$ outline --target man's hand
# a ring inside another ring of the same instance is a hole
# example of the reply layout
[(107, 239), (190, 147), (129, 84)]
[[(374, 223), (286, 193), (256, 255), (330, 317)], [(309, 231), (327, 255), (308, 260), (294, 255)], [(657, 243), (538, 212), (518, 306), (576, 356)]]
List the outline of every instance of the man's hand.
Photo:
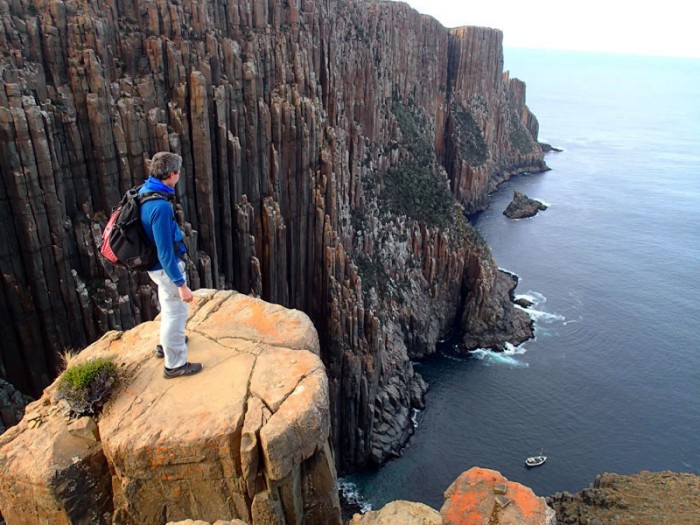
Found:
[(182, 301), (186, 303), (192, 302), (193, 298), (193, 294), (191, 290), (186, 283), (178, 288), (179, 295)]

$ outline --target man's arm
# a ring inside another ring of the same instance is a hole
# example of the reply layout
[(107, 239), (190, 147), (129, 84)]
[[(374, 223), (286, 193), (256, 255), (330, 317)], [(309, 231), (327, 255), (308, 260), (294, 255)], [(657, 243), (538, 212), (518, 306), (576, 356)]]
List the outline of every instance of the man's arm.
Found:
[(158, 201), (154, 207), (151, 216), (151, 225), (158, 255), (159, 261), (165, 272), (175, 285), (179, 287), (186, 286), (185, 278), (178, 266), (179, 259), (177, 257), (174, 250), (172, 225), (173, 224), (172, 211), (170, 204), (165, 201)]
[(179, 287), (178, 286), (178, 291), (181, 299), (182, 301), (187, 303), (192, 301), (193, 299), (193, 294), (191, 290), (186, 283)]

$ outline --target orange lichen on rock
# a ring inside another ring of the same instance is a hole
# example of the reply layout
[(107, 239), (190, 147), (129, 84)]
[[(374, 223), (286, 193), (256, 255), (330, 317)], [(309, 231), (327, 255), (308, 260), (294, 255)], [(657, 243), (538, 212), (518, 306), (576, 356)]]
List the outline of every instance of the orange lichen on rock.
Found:
[(518, 483), (512, 482), (496, 471), (475, 467), (461, 474), (445, 492), (446, 500), (441, 510), (445, 525), (485, 525), (489, 524), (496, 508), (496, 496), (502, 492), (502, 487), (495, 487), (502, 484), (506, 487), (505, 494), (510, 502), (506, 507), (497, 509), (498, 525), (549, 525), (554, 523), (554, 511), (546, 505), (544, 498), (538, 497), (528, 488)]
[[(319, 356), (320, 350), (318, 336), (315, 330), (309, 330), (310, 320), (303, 312), (260, 301), (251, 301), (248, 296), (231, 291), (217, 291), (209, 290), (195, 295), (195, 302), (193, 312), (188, 321), (188, 330), (205, 333), (209, 338), (217, 340), (221, 344), (229, 347), (224, 340), (234, 338), (254, 342), (264, 341), (268, 345), (281, 346), (295, 350), (307, 350)], [(196, 308), (199, 301), (204, 303), (201, 308)]]

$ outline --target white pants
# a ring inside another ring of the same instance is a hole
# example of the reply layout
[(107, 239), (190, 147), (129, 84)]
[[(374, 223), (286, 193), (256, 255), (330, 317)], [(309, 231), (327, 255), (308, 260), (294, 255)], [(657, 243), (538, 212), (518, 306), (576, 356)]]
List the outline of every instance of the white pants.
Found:
[[(185, 328), (188, 315), (188, 304), (180, 299), (178, 288), (167, 275), (163, 269), (148, 272), (150, 278), (158, 287), (158, 295), (161, 313), (160, 342), (164, 352), (164, 366), (168, 368), (176, 368), (183, 365), (187, 362), (187, 347), (185, 341)], [(185, 262), (179, 261), (178, 267), (186, 279)]]

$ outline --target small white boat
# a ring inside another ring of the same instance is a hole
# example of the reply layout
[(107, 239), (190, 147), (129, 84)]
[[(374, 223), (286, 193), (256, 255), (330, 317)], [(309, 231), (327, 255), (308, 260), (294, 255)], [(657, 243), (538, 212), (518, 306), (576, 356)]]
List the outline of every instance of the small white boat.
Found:
[(542, 451), (539, 456), (528, 457), (525, 461), (526, 466), (529, 467), (534, 467), (542, 465), (546, 460), (548, 456), (542, 455)]

